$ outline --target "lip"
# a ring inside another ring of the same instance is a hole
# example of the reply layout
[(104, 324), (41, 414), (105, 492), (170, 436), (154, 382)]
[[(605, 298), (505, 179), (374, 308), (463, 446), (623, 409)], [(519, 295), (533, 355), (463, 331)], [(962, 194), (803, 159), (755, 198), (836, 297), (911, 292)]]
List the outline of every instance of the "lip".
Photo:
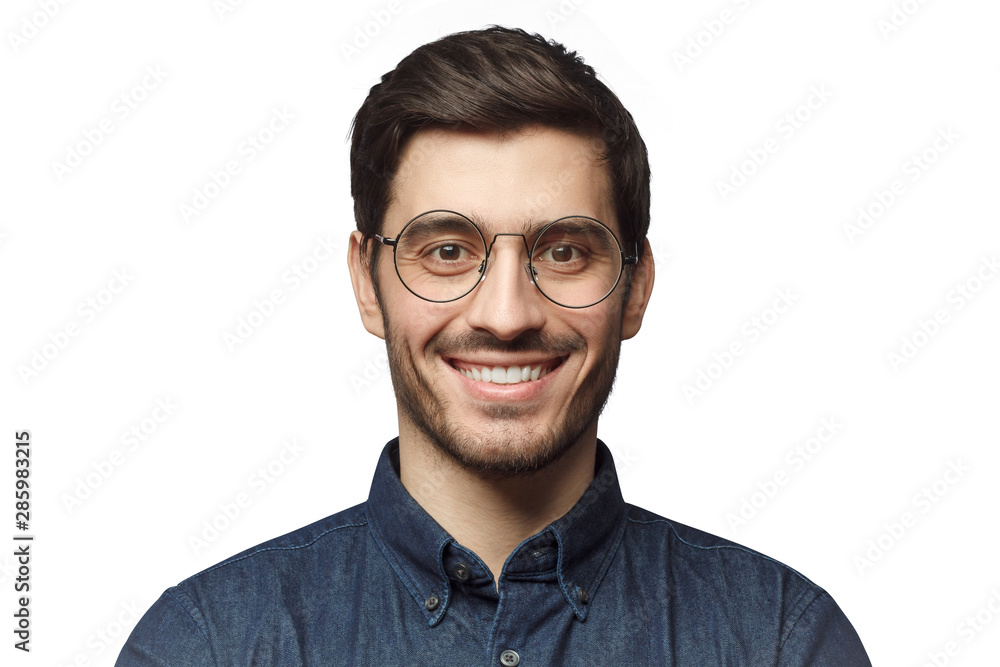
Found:
[[(463, 390), (474, 399), (486, 402), (516, 402), (529, 401), (539, 396), (560, 372), (567, 357), (560, 356), (536, 359), (531, 363), (525, 358), (503, 360), (496, 357), (489, 357), (470, 362), (455, 358), (441, 357), (451, 375)], [(478, 381), (466, 377), (456, 368), (456, 364), (460, 364), (464, 367), (527, 365), (552, 364), (551, 368), (547, 374), (537, 380), (508, 384), (500, 384)]]

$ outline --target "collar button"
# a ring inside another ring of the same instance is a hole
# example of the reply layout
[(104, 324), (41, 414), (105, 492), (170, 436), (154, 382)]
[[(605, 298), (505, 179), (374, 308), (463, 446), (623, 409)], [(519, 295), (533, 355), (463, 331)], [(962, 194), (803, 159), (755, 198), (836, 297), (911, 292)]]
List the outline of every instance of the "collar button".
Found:
[(465, 562), (457, 562), (453, 568), (453, 573), (456, 579), (463, 582), (469, 579), (471, 573), (471, 569)]
[(432, 593), (425, 601), (425, 608), (429, 611), (434, 611), (438, 607), (440, 603), (440, 599), (437, 595)]
[(587, 590), (579, 586), (576, 587), (578, 598), (582, 604), (587, 604), (589, 601), (589, 594)]

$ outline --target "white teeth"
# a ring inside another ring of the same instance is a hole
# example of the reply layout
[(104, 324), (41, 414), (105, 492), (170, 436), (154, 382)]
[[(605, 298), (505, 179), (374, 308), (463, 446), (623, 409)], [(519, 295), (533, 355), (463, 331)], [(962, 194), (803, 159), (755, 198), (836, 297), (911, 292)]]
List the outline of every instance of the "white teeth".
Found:
[(459, 369), (462, 374), (475, 381), (490, 382), (497, 384), (517, 384), (523, 382), (536, 381), (548, 374), (552, 369), (543, 369), (543, 365), (533, 366), (515, 366), (505, 367), (498, 366), (492, 367), (473, 367), (467, 370)]

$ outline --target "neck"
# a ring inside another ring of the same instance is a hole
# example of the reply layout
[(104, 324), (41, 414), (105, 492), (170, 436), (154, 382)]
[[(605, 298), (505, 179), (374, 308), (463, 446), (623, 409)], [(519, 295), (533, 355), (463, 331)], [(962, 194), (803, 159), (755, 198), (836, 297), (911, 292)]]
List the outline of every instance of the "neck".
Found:
[(412, 432), (400, 435), (400, 475), (403, 485), (420, 506), (458, 542), (478, 555), (490, 570), (499, 586), (499, 576), (504, 562), (517, 545), (569, 511), (582, 495), (593, 479), (596, 453), (596, 423), (561, 458), (544, 469), (509, 478), (486, 478), (463, 468), (420, 435)]

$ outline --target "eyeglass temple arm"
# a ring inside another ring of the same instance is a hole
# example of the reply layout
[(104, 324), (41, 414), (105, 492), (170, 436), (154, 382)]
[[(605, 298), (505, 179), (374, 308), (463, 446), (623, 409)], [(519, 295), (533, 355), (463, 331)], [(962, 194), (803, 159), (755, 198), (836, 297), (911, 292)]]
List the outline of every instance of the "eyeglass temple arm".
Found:
[(373, 236), (379, 240), (383, 244), (389, 246), (396, 247), (398, 239), (389, 238), (382, 236), (378, 234), (373, 234)]
[(636, 242), (634, 245), (634, 255), (623, 255), (623, 263), (626, 265), (634, 265), (638, 263), (638, 245)]

